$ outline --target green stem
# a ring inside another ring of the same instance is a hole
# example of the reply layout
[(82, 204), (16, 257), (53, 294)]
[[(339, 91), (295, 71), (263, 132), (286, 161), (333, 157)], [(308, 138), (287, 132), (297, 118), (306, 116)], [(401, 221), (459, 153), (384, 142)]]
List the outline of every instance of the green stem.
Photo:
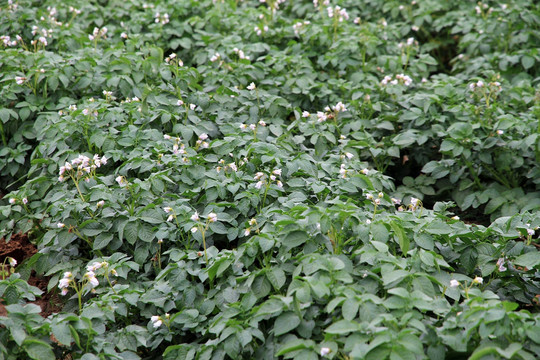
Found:
[(268, 190), (270, 186), (270, 183), (268, 182), (266, 182), (266, 186), (265, 191), (263, 196), (263, 200), (260, 207), (259, 213), (261, 212), (264, 206), (266, 199)]
[(484, 187), (481, 183), (477, 173), (473, 166), (472, 166), (471, 162), (465, 159), (463, 159), (470, 172), (471, 175), (473, 176), (474, 182), (477, 186), (479, 189), (483, 190), (484, 188)]

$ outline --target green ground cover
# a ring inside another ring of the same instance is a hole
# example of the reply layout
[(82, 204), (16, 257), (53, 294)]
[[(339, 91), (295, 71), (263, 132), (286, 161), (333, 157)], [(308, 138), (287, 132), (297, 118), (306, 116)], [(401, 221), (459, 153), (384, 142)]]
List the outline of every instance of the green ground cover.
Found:
[[(24, 233), (39, 252), (22, 262), (4, 255), (0, 276), (0, 293), (7, 315), (0, 317), (0, 359), (414, 359), (534, 359), (540, 356), (540, 256), (537, 248), (540, 219), (540, 7), (535, 1), (490, 2), (421, 0), (409, 2), (374, 0), (235, 0), (61, 1), (3, 0), (0, 7), (0, 235), (7, 240)], [(58, 310), (44, 317), (34, 299), (44, 294), (26, 281), (36, 274), (48, 280), (47, 294), (59, 294)]]

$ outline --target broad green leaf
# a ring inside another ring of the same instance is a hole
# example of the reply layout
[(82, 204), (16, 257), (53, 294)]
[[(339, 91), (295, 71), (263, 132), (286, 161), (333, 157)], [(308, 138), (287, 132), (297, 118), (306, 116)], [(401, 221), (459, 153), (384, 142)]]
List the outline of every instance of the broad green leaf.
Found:
[(274, 324), (274, 335), (279, 336), (288, 333), (296, 328), (300, 323), (300, 319), (296, 313), (292, 312), (285, 312), (279, 316), (276, 320)]

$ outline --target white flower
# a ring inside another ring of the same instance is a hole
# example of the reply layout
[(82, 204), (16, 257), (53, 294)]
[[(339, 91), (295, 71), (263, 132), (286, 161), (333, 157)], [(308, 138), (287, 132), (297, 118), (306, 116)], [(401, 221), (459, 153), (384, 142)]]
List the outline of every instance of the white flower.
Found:
[(392, 198), (391, 199), (392, 203), (397, 205), (401, 204), (401, 200), (400, 199)]
[(454, 216), (450, 219), (455, 220), (460, 220), (459, 216)]
[(119, 176), (118, 177), (117, 176), (115, 180), (121, 187), (122, 185), (122, 187), (127, 185), (127, 181), (123, 176)]
[(98, 209), (99, 208), (100, 208), (104, 206), (105, 202), (104, 200), (100, 200), (102, 201), (98, 201), (96, 205)]
[(276, 185), (280, 188), (284, 187), (283, 186), (283, 183), (282, 182), (278, 180), (276, 183)]
[(174, 218), (174, 215), (172, 214), (168, 216), (167, 221), (167, 222), (171, 222)]
[(191, 216), (191, 220), (195, 222), (199, 221), (200, 220), (198, 212), (197, 211)]
[(310, 113), (307, 111), (303, 111), (302, 113), (302, 117), (306, 118), (310, 116)]
[(217, 214), (216, 214), (212, 212), (208, 214), (208, 220), (211, 222), (216, 222), (217, 220)]
[(256, 86), (252, 81), (248, 87), (247, 85), (247, 89), (249, 90), (253, 90), (257, 87)]
[(71, 280), (70, 278), (64, 278), (60, 279), (58, 287), (61, 289), (64, 289), (68, 287)]
[(502, 272), (506, 271), (507, 269), (504, 265), (505, 259), (503, 258), (499, 258), (496, 265), (497, 265), (499, 271)]
[(324, 112), (318, 111), (317, 114), (318, 122), (324, 122), (327, 118), (327, 116)]
[(65, 224), (61, 222), (58, 222), (57, 225), (58, 228), (64, 228), (65, 226)]
[(459, 286), (460, 284), (460, 282), (454, 279), (453, 278), (450, 282), (450, 286), (451, 288), (455, 288)]
[(163, 210), (167, 213), (169, 213), (173, 210), (172, 207), (164, 207)]
[(535, 234), (535, 230), (533, 229), (528, 228), (527, 231), (527, 232), (529, 236), (533, 236)]
[(128, 38), (128, 35), (124, 32), (122, 32), (120, 36), (121, 38), (126, 39)]
[(251, 229), (250, 228), (246, 228), (244, 231), (244, 236), (249, 236), (250, 234)]
[(198, 231), (198, 228), (197, 227), (193, 227), (189, 230), (194, 234)]
[(151, 317), (151, 321), (152, 323), (154, 328), (157, 328), (161, 326), (163, 322), (159, 316), (153, 316)]
[(99, 282), (95, 276), (95, 273), (92, 271), (88, 271), (84, 276), (88, 281), (92, 288), (94, 288), (99, 285)]
[(255, 186), (255, 188), (260, 189), (261, 189), (264, 183), (263, 181), (258, 181)]
[(28, 200), (25, 196), (22, 200), (23, 204), (27, 204), (28, 202)]
[(272, 172), (274, 175), (281, 176), (282, 172), (282, 169), (276, 169)]
[(61, 291), (61, 295), (63, 296), (67, 295), (68, 291), (68, 290), (67, 288), (63, 288)]
[(24, 77), (15, 77), (15, 80), (18, 85), (22, 85), (26, 80), (26, 78)]
[(8, 258), (9, 264), (13, 267), (15, 267), (17, 264), (17, 260), (11, 257)]
[(373, 222), (369, 219), (366, 219), (366, 224), (368, 224), (368, 225), (372, 223)]
[(98, 262), (93, 262), (92, 264), (87, 266), (87, 271), (90, 272), (95, 272), (97, 270), (102, 267), (102, 263)]
[(331, 350), (330, 348), (326, 347), (322, 347), (320, 351), (320, 355), (323, 356), (325, 356), (329, 354)]
[(69, 272), (64, 272), (63, 277), (66, 278), (70, 278), (74, 275), (72, 273), (68, 271)]
[(476, 284), (483, 284), (483, 278), (478, 276), (477, 276), (473, 279), (473, 283)]
[(189, 106), (192, 111), (196, 109), (196, 105), (194, 104), (189, 104)]
[(345, 152), (345, 156), (349, 159), (351, 159), (355, 156), (353, 154), (349, 152)]
[(10, 198), (9, 201), (10, 204), (15, 204), (16, 203), (16, 199), (14, 198)]
[(253, 219), (250, 219), (249, 224), (251, 226), (253, 226), (257, 224), (257, 222), (255, 218), (251, 218)]
[(203, 134), (199, 135), (199, 139), (201, 140), (205, 140), (208, 139), (208, 135), (205, 133), (201, 133)]

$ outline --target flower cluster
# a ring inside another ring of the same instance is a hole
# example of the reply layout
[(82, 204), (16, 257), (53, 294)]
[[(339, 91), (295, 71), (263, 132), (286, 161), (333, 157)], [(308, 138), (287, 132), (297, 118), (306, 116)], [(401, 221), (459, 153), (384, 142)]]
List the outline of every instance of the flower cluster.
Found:
[(100, 39), (101, 38), (106, 38), (106, 35), (108, 31), (107, 27), (104, 27), (100, 29), (96, 27), (93, 29), (93, 33), (89, 35), (88, 36), (91, 41), (96, 41)]
[(178, 155), (178, 154), (183, 155), (184, 155), (187, 153), (185, 149), (185, 145), (181, 143), (181, 139), (178, 137), (174, 137), (174, 138), (169, 135), (165, 134), (164, 137), (165, 140), (172, 140), (174, 141), (173, 150), (173, 154)]
[(285, 2), (285, 0), (259, 0), (260, 3), (266, 3), (270, 9), (271, 9), (272, 13), (277, 13), (275, 12), (279, 9), (279, 5)]
[(210, 59), (211, 62), (215, 62), (221, 59), (221, 56), (219, 52), (216, 52)]
[(103, 92), (102, 92), (105, 97), (107, 101), (114, 100), (117, 98), (113, 96), (113, 92), (111, 91), (103, 90)]
[(201, 134), (200, 134), (197, 141), (196, 140), (196, 145), (195, 149), (196, 151), (199, 147), (205, 149), (209, 147), (209, 143), (206, 141), (205, 140), (209, 139), (209, 138), (208, 134), (204, 133), (203, 133)]
[(327, 13), (330, 18), (336, 17), (337, 18), (339, 22), (343, 22), (343, 20), (348, 20), (349, 16), (345, 8), (341, 8), (340, 6), (335, 6), (334, 8), (330, 7), (327, 7)]
[[(220, 159), (218, 163), (220, 165), (216, 167), (216, 170), (219, 174), (221, 171), (227, 172), (229, 170), (236, 172), (238, 171), (238, 167), (235, 162), (233, 162), (226, 164), (225, 160), (224, 159)], [(239, 162), (240, 166), (244, 165), (248, 160), (247, 156), (246, 158)]]
[[(333, 119), (336, 120), (339, 113), (341, 112), (345, 112), (348, 110), (342, 102), (338, 102), (336, 105), (329, 107), (331, 106), (326, 106), (323, 113), (323, 111), (318, 111), (316, 115), (317, 117), (317, 121), (319, 122), (323, 122), (329, 119)], [(310, 113), (306, 111), (303, 111), (302, 116), (306, 118), (310, 116)]]
[(381, 82), (381, 85), (385, 85), (389, 84), (394, 85), (402, 84), (406, 86), (410, 86), (413, 82), (411, 78), (407, 75), (401, 74), (397, 74), (394, 79), (392, 76), (385, 76)]
[[(17, 199), (15, 198), (10, 198), (9, 200), (9, 204), (13, 205), (17, 203)], [(23, 197), (21, 201), (25, 206), (28, 202), (28, 199), (25, 197), (24, 198)]]
[(172, 64), (181, 67), (184, 65), (182, 60), (178, 58), (176, 53), (172, 53), (167, 57), (165, 58), (165, 62), (168, 64)]
[[(472, 281), (470, 285), (471, 286), (477, 284), (475, 285), (479, 285), (483, 284), (483, 278), (478, 276), (476, 276)], [(458, 280), (452, 279), (450, 282), (450, 287), (452, 288), (456, 288), (462, 285)], [(466, 289), (468, 290), (470, 287)]]
[[(248, 227), (244, 230), (244, 234), (245, 236), (249, 236), (252, 230), (252, 227), (257, 225), (257, 220), (254, 218), (253, 218), (249, 220), (249, 227)], [(259, 231), (257, 228), (257, 232)]]
[(8, 0), (8, 4), (7, 9), (8, 11), (12, 12), (17, 10), (19, 5), (18, 4), (13, 2), (13, 0)]
[[(495, 10), (486, 3), (483, 3), (479, 1), (475, 7), (475, 11), (477, 15), (486, 16), (490, 14)], [(503, 7), (502, 5), (503, 10), (505, 9), (504, 5)]]
[(323, 0), (321, 4), (319, 4), (319, 0), (313, 0), (313, 3), (314, 7), (318, 7), (320, 5), (324, 6), (328, 6), (330, 5), (330, 1), (328, 0)]
[(258, 36), (260, 36), (264, 33), (262, 32), (268, 32), (269, 29), (267, 25), (265, 25), (261, 27), (260, 26), (256, 26), (255, 25), (254, 30)]
[(155, 19), (155, 23), (160, 23), (163, 25), (167, 24), (170, 21), (169, 16), (167, 13), (161, 14), (158, 12), (156, 12), (154, 17)]
[(238, 48), (235, 47), (233, 50), (238, 56), (239, 60), (240, 59), (250, 60), (250, 57), (245, 55), (243, 51), (238, 49)]
[(374, 205), (379, 205), (381, 204), (381, 200), (384, 196), (385, 195), (381, 192), (379, 192), (377, 196), (378, 197), (375, 197), (371, 194), (366, 194), (366, 199), (372, 201)]
[(502, 91), (502, 87), (500, 83), (501, 82), (495, 81), (491, 82), (486, 85), (483, 80), (479, 80), (475, 83), (473, 83), (469, 84), (469, 87), (470, 91), (475, 92), (481, 92), (486, 91), (486, 87), (489, 91), (494, 92), (498, 93), (498, 92)]
[(76, 158), (71, 161), (71, 163), (67, 162), (66, 161), (65, 165), (60, 167), (59, 172), (59, 176), (58, 180), (62, 182), (66, 179), (66, 175), (70, 177), (77, 182), (84, 177), (85, 181), (89, 181), (95, 174), (95, 170), (103, 165), (107, 164), (108, 159), (104, 156), (100, 158), (99, 154), (95, 154), (92, 159), (84, 155), (80, 155)]
[(166, 313), (164, 318), (160, 316), (151, 316), (151, 319), (152, 325), (154, 328), (158, 328), (163, 324), (165, 320), (167, 323), (170, 318), (170, 314)]
[(411, 37), (407, 39), (406, 43), (400, 42), (398, 45), (398, 46), (400, 49), (406, 47), (410, 47), (414, 45), (418, 45), (418, 42), (412, 37)]
[[(2, 35), (1, 37), (0, 35), (0, 40), (4, 46), (9, 47), (16, 46), (17, 44), (17, 40), (11, 40), (11, 37), (7, 35)], [(20, 37), (19, 35), (18, 37)]]
[(410, 210), (413, 211), (417, 210), (418, 208), (422, 207), (422, 202), (421, 200), (417, 198), (411, 197), (409, 207)]
[(105, 261), (99, 262), (95, 261), (86, 267), (87, 272), (83, 276), (78, 285), (75, 279), (73, 273), (68, 271), (63, 274), (63, 278), (59, 280), (59, 289), (61, 289), (61, 295), (67, 295), (70, 285), (80, 296), (83, 289), (91, 290), (93, 293), (95, 288), (99, 285), (99, 281), (96, 276), (96, 273), (100, 271), (112, 287), (112, 283), (110, 282), (109, 275), (117, 276), (117, 273), (115, 269), (109, 269), (109, 263)]
[(16, 84), (20, 85), (24, 84), (24, 83), (27, 79), (26, 77), (22, 77), (18, 76), (16, 77), (15, 78)]
[(297, 36), (299, 36), (299, 31), (305, 26), (310, 24), (310, 21), (304, 21), (302, 22), (298, 22), (293, 25), (294, 34)]
[(71, 6), (69, 6), (69, 12), (74, 13), (72, 14), (77, 15), (81, 14), (82, 11)]
[(281, 188), (283, 187), (283, 183), (279, 180), (278, 181), (277, 176), (281, 176), (282, 170), (280, 169), (276, 169), (271, 172), (270, 176), (267, 176), (265, 173), (261, 172), (257, 172), (254, 177), (254, 180), (258, 181), (255, 185), (256, 190), (257, 189), (261, 189), (265, 184), (269, 185), (273, 182), (275, 182), (278, 187)]

